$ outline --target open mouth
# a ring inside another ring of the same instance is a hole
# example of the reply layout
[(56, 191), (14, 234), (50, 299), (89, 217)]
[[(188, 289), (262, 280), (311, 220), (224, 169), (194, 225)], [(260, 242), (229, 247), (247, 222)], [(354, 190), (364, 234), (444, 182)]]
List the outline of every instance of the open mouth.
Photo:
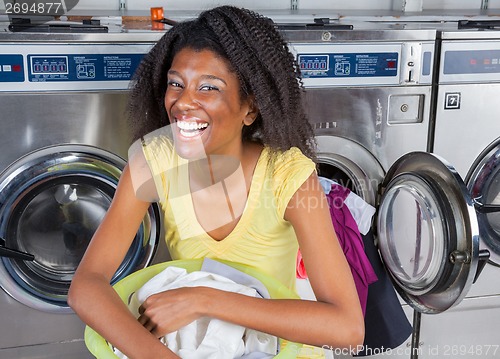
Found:
[(193, 137), (200, 136), (203, 132), (208, 126), (208, 123), (204, 122), (182, 121), (177, 121), (176, 124), (178, 126), (180, 134), (185, 137), (189, 138)]

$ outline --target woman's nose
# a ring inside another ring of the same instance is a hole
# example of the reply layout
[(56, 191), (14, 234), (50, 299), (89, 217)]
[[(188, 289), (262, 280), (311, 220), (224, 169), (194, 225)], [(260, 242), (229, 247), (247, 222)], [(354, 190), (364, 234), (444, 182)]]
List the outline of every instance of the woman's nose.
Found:
[(175, 100), (175, 104), (179, 109), (184, 110), (194, 109), (198, 107), (198, 103), (197, 103), (195, 95), (192, 91), (188, 89), (184, 89)]

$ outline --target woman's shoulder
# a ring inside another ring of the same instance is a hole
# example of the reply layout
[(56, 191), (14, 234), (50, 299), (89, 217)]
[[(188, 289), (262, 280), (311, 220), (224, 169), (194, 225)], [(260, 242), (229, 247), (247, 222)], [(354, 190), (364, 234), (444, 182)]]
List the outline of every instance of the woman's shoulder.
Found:
[(284, 170), (291, 166), (299, 166), (314, 167), (315, 165), (313, 161), (308, 157), (297, 147), (292, 147), (286, 150), (274, 150), (268, 147), (263, 150), (267, 151), (267, 155), (269, 159), (273, 164), (274, 170)]
[(303, 154), (299, 148), (295, 147), (282, 151), (276, 150), (266, 147), (263, 154), (269, 158), (267, 174), (265, 182), (270, 185), (265, 187), (271, 190), (276, 201), (276, 205), (278, 216), (282, 219), (287, 206), (293, 195), (314, 172), (316, 167), (314, 162), (310, 158)]
[(269, 162), (270, 166), (269, 174), (275, 183), (281, 183), (289, 181), (293, 179), (299, 178), (302, 180), (310, 175), (315, 170), (316, 166), (313, 160), (306, 156), (299, 148), (295, 147), (285, 150), (274, 150), (267, 147), (264, 150)]
[(167, 127), (161, 128), (146, 135), (137, 141), (136, 148), (139, 148), (153, 173), (162, 173), (175, 167), (181, 166), (183, 162), (176, 153), (171, 131), (168, 125)]
[(140, 139), (142, 146), (145, 150), (152, 151), (166, 151), (170, 152), (174, 149), (172, 132), (170, 126), (166, 126), (161, 128), (147, 134)]

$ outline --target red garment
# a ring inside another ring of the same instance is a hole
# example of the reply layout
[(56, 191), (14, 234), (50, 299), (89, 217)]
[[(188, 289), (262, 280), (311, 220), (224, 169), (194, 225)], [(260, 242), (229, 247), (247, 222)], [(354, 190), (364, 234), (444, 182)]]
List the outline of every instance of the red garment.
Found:
[[(378, 279), (366, 255), (362, 238), (357, 225), (348, 208), (344, 204), (344, 200), (349, 195), (350, 190), (337, 184), (333, 184), (330, 191), (327, 195), (327, 199), (334, 228), (351, 270), (358, 294), (363, 313), (365, 314), (368, 291), (368, 285), (375, 282)], [(307, 274), (303, 263), (300, 249), (297, 256), (297, 264), (296, 268), (297, 278), (307, 278)]]

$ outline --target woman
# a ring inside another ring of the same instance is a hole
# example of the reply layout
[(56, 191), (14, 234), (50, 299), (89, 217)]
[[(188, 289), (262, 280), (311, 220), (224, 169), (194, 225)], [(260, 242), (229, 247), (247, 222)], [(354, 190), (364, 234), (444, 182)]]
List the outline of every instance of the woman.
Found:
[[(250, 11), (229, 6), (223, 6), (202, 13), (196, 20), (180, 23), (167, 32), (144, 59), (137, 72), (131, 94), (129, 110), (139, 140), (133, 146), (110, 208), (92, 240), (72, 282), (68, 302), (81, 318), (130, 358), (160, 358), (177, 357), (156, 339), (203, 316), (213, 317), (294, 341), (318, 346), (354, 348), (363, 342), (363, 318), (350, 270), (335, 235), (325, 198), (314, 169), (313, 133), (302, 109), (299, 70), (283, 39), (268, 20)], [(163, 209), (167, 244), (173, 259), (209, 257), (239, 262), (258, 268), (294, 289), (295, 259), (299, 245), (317, 301), (260, 299), (202, 287), (177, 289), (153, 295), (142, 306), (140, 319), (135, 319), (113, 290), (109, 283), (130, 245), (151, 201), (158, 201)], [(170, 124), (168, 131), (148, 133)]]

